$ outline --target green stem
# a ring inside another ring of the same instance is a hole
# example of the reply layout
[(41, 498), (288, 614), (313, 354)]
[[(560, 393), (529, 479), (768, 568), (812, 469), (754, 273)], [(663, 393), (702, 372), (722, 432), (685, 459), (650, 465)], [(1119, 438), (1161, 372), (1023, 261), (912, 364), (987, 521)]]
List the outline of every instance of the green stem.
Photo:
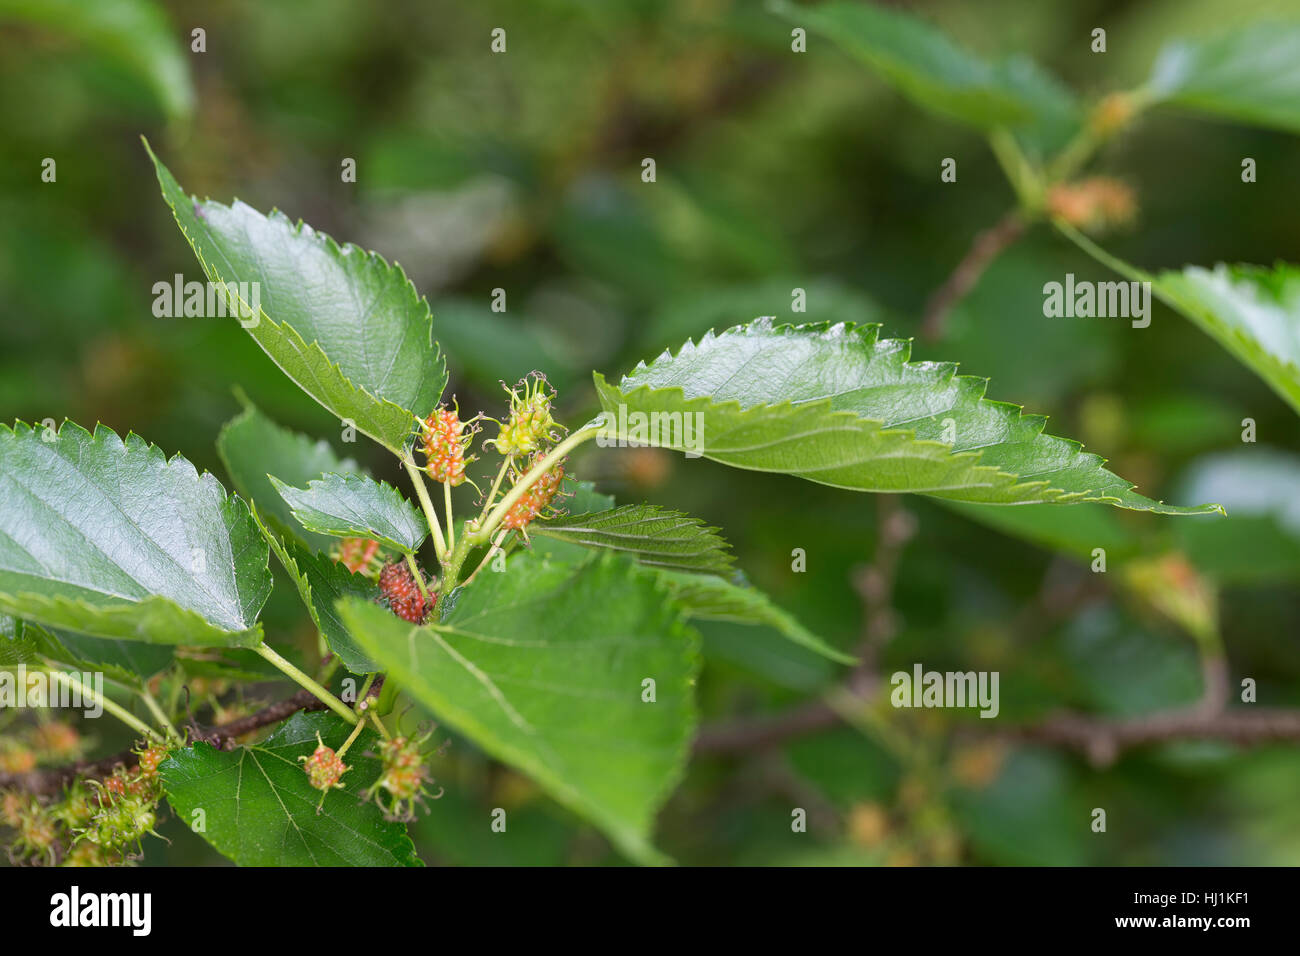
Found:
[(1029, 217), (1035, 214), (1042, 208), (1044, 192), (1041, 176), (1019, 147), (1011, 133), (1004, 129), (996, 129), (989, 134), (989, 145), (1016, 195), (1021, 207)]
[(428, 602), (429, 594), (426, 584), (416, 562), (415, 558), (413, 554), (406, 554), (405, 559), (408, 567), (417, 584), (419, 592), (424, 600)]
[(399, 689), (397, 682), (389, 673), (377, 699), (375, 708), (371, 711), (372, 715), (385, 715), (391, 712)]
[(357, 723), (359, 719), (352, 709), (350, 708), (312, 678), (276, 652), (263, 642), (255, 649), (257, 653), (274, 666), (311, 693), (337, 714), (351, 724)]
[(359, 714), (365, 708), (367, 695), (374, 682), (376, 674), (367, 675), (356, 702), (355, 707)]
[(451, 490), (451, 486), (450, 482), (443, 482), (446, 520), (447, 524), (447, 544), (449, 549), (455, 550), (455, 534)]
[(1053, 225), (1064, 235), (1099, 262), (1132, 281), (1144, 282), (1153, 279), (1150, 275), (1107, 253), (1081, 232), (1063, 220), (1058, 218), (1053, 220)]
[(436, 515), (421, 473), (413, 461), (409, 457), (403, 459), (402, 463), (413, 483), (430, 531), (432, 536), (436, 555), (440, 563), (445, 562), (448, 550), (441, 525)]
[(48, 672), (52, 678), (72, 689), (78, 690), (84, 698), (92, 701), (147, 739), (162, 740), (161, 735), (110, 698), (98, 693), (75, 676), (59, 669), (50, 669)]
[(391, 735), (381, 720), (379, 715), (376, 711), (372, 710), (370, 716), (374, 724), (385, 740), (392, 740)]
[(160, 724), (166, 731), (169, 738), (180, 740), (180, 735), (157, 701), (147, 688), (141, 688), (140, 694), (146, 706)]
[(492, 485), (479, 516), (479, 524), (487, 514), (495, 499), (505, 475), (513, 459), (513, 456), (507, 456), (503, 461), (502, 465), (497, 474)]
[[(1048, 169), (1048, 179), (1054, 183), (1072, 178), (1092, 157), (1097, 150), (1115, 136), (1115, 130), (1104, 132), (1097, 129), (1091, 121), (1086, 121), (1083, 127), (1067, 145), (1053, 159)], [(1123, 123), (1129, 127), (1138, 116), (1156, 102), (1156, 97), (1143, 87), (1123, 95), (1131, 110)]]
[[(602, 426), (593, 423), (575, 432), (555, 447), (522, 477), (491, 512), (481, 526), (471, 534), (467, 534), (463, 540), (474, 546), (480, 546), (487, 543), (508, 512), (523, 496), (536, 481), (574, 448), (595, 436)], [(461, 562), (465, 557), (461, 554)]]
[(503, 529), (502, 533), (499, 534), (496, 540), (492, 542), (487, 552), (479, 564), (469, 576), (464, 580), (464, 585), (469, 585), (490, 561), (497, 552), (502, 550), (501, 545), (504, 540), (509, 533), (509, 529)]
[(360, 734), (365, 726), (365, 719), (358, 719), (353, 730), (341, 748), (336, 753), (337, 757), (342, 758)]

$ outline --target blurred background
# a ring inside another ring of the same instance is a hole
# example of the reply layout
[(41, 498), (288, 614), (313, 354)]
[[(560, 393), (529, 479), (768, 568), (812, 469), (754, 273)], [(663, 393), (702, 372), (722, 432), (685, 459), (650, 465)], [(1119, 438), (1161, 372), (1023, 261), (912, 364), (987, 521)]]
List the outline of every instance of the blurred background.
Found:
[[(213, 439), (239, 408), (235, 385), (280, 423), (328, 439), (392, 482), (399, 470), (373, 446), (339, 446), (337, 422), (292, 385), (233, 321), (154, 317), (153, 283), (201, 276), (163, 201), (139, 138), (145, 134), (188, 191), (283, 212), (399, 261), (431, 304), (461, 409), (500, 414), (502, 381), (545, 370), (572, 425), (593, 413), (592, 369), (614, 376), (691, 336), (769, 314), (788, 320), (882, 322), (889, 336), (917, 335), (926, 300), (1014, 199), (982, 137), (923, 113), (827, 41), (810, 36), (808, 54), (791, 54), (789, 22), (743, 0), (481, 0), (477, 3), (234, 0), (230, 3), (0, 0), (0, 417), (129, 429), (225, 478)], [(622, 501), (652, 501), (691, 512), (724, 529), (749, 577), (826, 640), (851, 649), (864, 633), (862, 573), (877, 552), (879, 516), (904, 514), (915, 531), (901, 551), (881, 669), (999, 670), (1003, 721), (1035, 721), (1061, 708), (1123, 716), (1194, 702), (1202, 692), (1196, 646), (1171, 604), (1218, 619), (1234, 686), (1251, 676), (1268, 706), (1299, 706), (1300, 434), (1293, 411), (1216, 344), (1160, 304), (1145, 331), (1121, 321), (1043, 319), (1043, 282), (1112, 276), (1041, 225), (1005, 252), (914, 358), (960, 361), (965, 372), (991, 377), (990, 395), (1051, 416), (1050, 432), (1080, 439), (1151, 496), (1184, 504), (1222, 500), (1234, 516), (1211, 523), (1078, 508), (1081, 533), (1044, 548), (1006, 515), (952, 509), (927, 499), (880, 500), (655, 452), (588, 450), (573, 469)], [(860, 727), (832, 726), (764, 746), (698, 756), (659, 819), (658, 845), (685, 864), (1300, 864), (1300, 749), (1189, 742), (1128, 752), (1103, 767), (1065, 749), (989, 742), (964, 714), (886, 710)], [(1115, 254), (1151, 270), (1191, 263), (1300, 261), (1300, 138), (1156, 111), (1094, 163), (1135, 190), (1137, 219), (1103, 243)], [(901, 3), (981, 54), (1028, 53), (1088, 98), (1140, 84), (1164, 40), (1225, 29), (1220, 0), (1054, 3)], [(523, 780), (457, 739), (432, 769), (447, 793), (412, 830), (430, 864), (619, 863), (604, 840)], [(699, 700), (704, 725), (798, 707), (843, 679), (844, 670), (759, 629), (708, 624)], [(150, 864), (218, 863), (221, 857), (173, 821), (149, 847)], [(293, 589), (278, 586), (265, 615), (269, 632), (312, 644)], [(1300, 4), (1239, 0), (1232, 20), (1300, 15)], [(1106, 575), (1091, 574), (1085, 542), (1114, 542)], [(490, 833), (486, 813), (498, 805), (511, 811), (509, 836)], [(1109, 53), (1092, 55), (1087, 38), (1095, 25), (1108, 29)], [(1259, 182), (1240, 183), (1241, 156), (1258, 160)], [(942, 158), (958, 159), (958, 183), (939, 184)], [(809, 833), (791, 833), (791, 807), (808, 809)], [(1090, 832), (1092, 807), (1107, 809), (1108, 833)], [(1258, 445), (1241, 444), (1244, 417), (1257, 421)], [(490, 31), (506, 29), (507, 53), (491, 54)], [(807, 314), (791, 314), (793, 288), (807, 290)], [(807, 573), (791, 573), (791, 549), (806, 549)], [(57, 181), (41, 182), (43, 158), (57, 160)], [(643, 158), (656, 160), (657, 182), (641, 182)], [(490, 310), (496, 288), (507, 290), (507, 312)], [(356, 160), (356, 182), (341, 179), (343, 160)]]

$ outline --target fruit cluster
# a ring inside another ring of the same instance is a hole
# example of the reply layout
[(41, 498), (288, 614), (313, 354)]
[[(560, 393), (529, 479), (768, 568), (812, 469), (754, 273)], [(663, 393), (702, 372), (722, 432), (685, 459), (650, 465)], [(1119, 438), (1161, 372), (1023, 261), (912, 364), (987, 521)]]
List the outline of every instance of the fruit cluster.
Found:
[(23, 733), (8, 735), (0, 740), (0, 772), (18, 774), (30, 772), (41, 764), (56, 764), (78, 759), (82, 754), (85, 742), (75, 727), (63, 721), (51, 720), (42, 723)]
[[(557, 462), (531, 485), (520, 499), (509, 509), (502, 522), (502, 527), (509, 529), (525, 529), (528, 524), (546, 510), (557, 497), (565, 474), (562, 462)], [(536, 465), (543, 456), (543, 452), (535, 452), (529, 463), (530, 467)]]
[(372, 578), (377, 574), (383, 563), (379, 542), (370, 539), (357, 537), (345, 537), (336, 544), (332, 557), (354, 574), (360, 574)]
[(1107, 177), (1092, 177), (1077, 182), (1057, 184), (1049, 189), (1045, 201), (1048, 213), (1088, 232), (1098, 232), (1130, 223), (1137, 214), (1137, 203), (1132, 189), (1118, 180)]
[(519, 381), (514, 388), (505, 387), (510, 397), (510, 417), (501, 427), (497, 438), (487, 441), (503, 456), (529, 455), (558, 440), (560, 429), (552, 416), (552, 402), (555, 392), (541, 372), (534, 372)]
[(466, 452), (477, 430), (470, 422), (462, 422), (457, 411), (440, 405), (423, 424), (424, 441), (423, 448), (427, 460), (426, 471), (434, 480), (455, 487), (465, 482), (465, 465), (473, 457), (466, 457)]
[(421, 747), (433, 732), (431, 730), (418, 738), (397, 736), (379, 743), (383, 769), (380, 776), (367, 792), (366, 797), (375, 799), (388, 819), (408, 821), (414, 818), (416, 803), (423, 805), (425, 796), (431, 796), (425, 785), (433, 779), (424, 763)]
[(381, 594), (394, 614), (400, 618), (414, 624), (422, 624), (430, 609), (435, 595), (430, 594), (427, 601), (422, 593), (409, 566), (403, 563), (390, 563), (383, 566), (379, 576), (379, 586)]
[(318, 746), (311, 756), (300, 756), (298, 760), (304, 762), (304, 769), (313, 788), (320, 790), (341, 789), (345, 786), (341, 781), (342, 775), (350, 769), (336, 753), (333, 749), (324, 745), (318, 732)]
[(157, 767), (166, 756), (167, 748), (154, 744), (137, 751), (139, 766), (131, 770), (119, 765), (110, 775), (102, 780), (78, 778), (69, 782), (59, 800), (49, 801), (15, 791), (6, 791), (0, 799), (0, 821), (16, 832), (10, 848), (10, 858), (17, 863), (75, 866), (124, 865), (139, 857), (143, 835), (154, 832), (162, 790)]

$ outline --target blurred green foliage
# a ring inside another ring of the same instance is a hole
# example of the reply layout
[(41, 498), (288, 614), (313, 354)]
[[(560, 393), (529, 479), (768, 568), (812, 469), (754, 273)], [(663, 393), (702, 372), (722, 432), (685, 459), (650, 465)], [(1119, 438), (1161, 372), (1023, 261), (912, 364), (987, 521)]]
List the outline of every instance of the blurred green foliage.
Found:
[[(571, 424), (592, 413), (591, 368), (615, 375), (688, 337), (767, 314), (807, 321), (882, 321), (891, 336), (915, 334), (926, 299), (1013, 198), (982, 138), (921, 112), (832, 44), (811, 37), (806, 56), (789, 52), (789, 23), (747, 0), (396, 2), (105, 3), (92, 29), (80, 4), (0, 3), (0, 312), (0, 403), (6, 420), (67, 419), (135, 431), (227, 479), (213, 441), (240, 408), (235, 384), (274, 420), (338, 444), (337, 422), (298, 391), (232, 321), (154, 317), (152, 284), (197, 270), (162, 203), (138, 134), (163, 144), (179, 179), (201, 194), (274, 208), (399, 261), (431, 303), (461, 409), (500, 413), (500, 385), (538, 367), (549, 373)], [(943, 339), (916, 345), (914, 358), (955, 360), (992, 380), (990, 395), (1052, 416), (1054, 432), (1081, 437), (1150, 495), (1180, 502), (1223, 501), (1233, 516), (1216, 524), (1084, 511), (1078, 535), (1032, 516), (904, 500), (919, 528), (902, 557), (895, 602), (900, 629), (881, 667), (1000, 670), (1004, 716), (1028, 720), (1065, 706), (1117, 716), (1193, 701), (1200, 688), (1193, 642), (1120, 588), (1125, 561), (1177, 548), (1222, 589), (1220, 622), (1234, 681), (1253, 676), (1269, 705), (1300, 705), (1295, 623), (1300, 612), (1300, 443), (1294, 412), (1220, 347), (1162, 305), (1141, 332), (1115, 321), (1043, 319), (1040, 287), (1055, 277), (1111, 278), (1075, 248), (1040, 226), (993, 265), (952, 313)], [(963, 743), (947, 718), (900, 712), (886, 735), (838, 727), (750, 757), (700, 757), (661, 817), (659, 845), (684, 863), (1299, 863), (1300, 751), (1187, 744), (1131, 753), (1103, 771), (1065, 752)], [(1151, 270), (1218, 261), (1295, 262), (1300, 138), (1160, 112), (1104, 150), (1098, 166), (1135, 188), (1141, 215), (1108, 249)], [(864, 614), (852, 580), (876, 544), (873, 500), (789, 479), (729, 471), (703, 461), (591, 450), (572, 469), (624, 502), (648, 500), (689, 511), (726, 530), (749, 577), (840, 648), (855, 645)], [(1212, 0), (1051, 4), (938, 0), (913, 9), (988, 57), (1027, 51), (1087, 97), (1140, 82), (1164, 39), (1221, 29), (1224, 6)], [(525, 781), (455, 740), (433, 769), (446, 793), (414, 830), (423, 858), (444, 864), (618, 863), (609, 846)], [(831, 686), (841, 669), (767, 632), (706, 624), (706, 666), (699, 689), (704, 722), (780, 710)], [(212, 863), (215, 852), (171, 820), (148, 863)], [(279, 586), (266, 614), (267, 627), (309, 639), (290, 588)], [(1233, 20), (1296, 14), (1293, 4), (1252, 0), (1233, 5)], [(383, 480), (400, 477), (376, 446), (346, 446)], [(1110, 543), (1111, 565), (1099, 586), (1087, 566), (1097, 535)], [(144, 19), (151, 39), (126, 48), (112, 28)], [(489, 832), (491, 808), (511, 810), (509, 836)], [(1107, 27), (1111, 53), (1089, 53), (1089, 30)], [(1090, 833), (1088, 812), (1106, 806), (1110, 833)], [(1241, 156), (1258, 160), (1259, 183), (1239, 182)], [(790, 832), (792, 806), (809, 809), (809, 833)], [(939, 162), (956, 157), (960, 181), (940, 184)], [(508, 53), (489, 53), (491, 28), (507, 29)], [(1258, 445), (1241, 444), (1242, 418), (1257, 422)], [(808, 572), (791, 574), (791, 549), (807, 550)], [(640, 182), (642, 158), (656, 159), (657, 183)], [(793, 288), (807, 290), (807, 314), (791, 313)], [(57, 182), (40, 181), (43, 158), (57, 160)], [(192, 29), (206, 30), (206, 52), (190, 52)], [(340, 181), (343, 159), (356, 159), (357, 182)], [(493, 289), (506, 289), (508, 311), (491, 311)]]

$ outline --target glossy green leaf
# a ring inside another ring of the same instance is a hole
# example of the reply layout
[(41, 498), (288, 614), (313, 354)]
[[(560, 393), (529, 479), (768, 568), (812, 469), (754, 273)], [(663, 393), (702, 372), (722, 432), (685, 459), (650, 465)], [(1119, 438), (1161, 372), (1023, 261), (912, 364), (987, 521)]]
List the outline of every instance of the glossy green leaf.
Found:
[(255, 340), (295, 383), (333, 413), (398, 454), (411, 435), (416, 417), (430, 414), (446, 385), (445, 363), (432, 336), (431, 310), (399, 267), (350, 244), (341, 245), (301, 222), (296, 225), (277, 211), (266, 217), (240, 201), (231, 206), (187, 196), (165, 166), (150, 152), (164, 196), (211, 282), (250, 284), (235, 303), (243, 309), (252, 306), (252, 283), (259, 284), (260, 314), (241, 321)]
[(649, 504), (621, 506), (597, 513), (568, 515), (532, 524), (529, 533), (550, 537), (596, 549), (603, 549), (625, 554), (646, 565), (654, 567), (725, 575), (730, 573), (734, 562), (727, 543), (715, 528), (707, 526), (698, 518)]
[(0, 611), (44, 625), (98, 637), (168, 644), (256, 646), (262, 638), (257, 616), (271, 589), (267, 547), (243, 500), (229, 495), (209, 473), (200, 474), (180, 455), (167, 460), (162, 451), (132, 433), (124, 441), (101, 424), (93, 435), (69, 421), (56, 433), (19, 423), (12, 429), (0, 427)]
[(320, 815), (321, 792), (311, 787), (299, 756), (309, 756), (317, 746), (318, 734), (325, 745), (338, 750), (349, 735), (350, 726), (333, 714), (298, 712), (261, 744), (221, 752), (203, 742), (174, 752), (159, 766), (168, 800), (183, 821), (193, 821), (195, 810), (203, 810), (205, 829), (200, 834), (223, 854), (243, 866), (420, 866), (404, 824), (386, 820), (374, 801), (362, 801), (363, 793), (380, 775), (381, 761), (364, 755), (377, 749), (377, 733), (364, 730), (344, 758), (351, 769), (343, 775), (344, 788), (327, 792)]
[(738, 468), (791, 474), (848, 490), (912, 492), (988, 504), (1102, 502), (1127, 508), (1173, 514), (1213, 512), (1218, 506), (1174, 508), (1134, 493), (1131, 484), (1103, 468), (1104, 459), (1084, 451), (1078, 443), (1043, 434), (1044, 417), (1023, 414), (1019, 406), (984, 399), (987, 379), (958, 375), (953, 363), (909, 362), (910, 341), (878, 339), (878, 327), (837, 325), (776, 326), (767, 318), (683, 345), (676, 355), (666, 352), (648, 365), (641, 363), (615, 387), (596, 374), (596, 386), (604, 412), (599, 442), (642, 441), (697, 454)]
[(19, 20), (40, 25), (75, 38), (90, 48), (121, 64), (144, 81), (170, 119), (188, 118), (193, 109), (195, 96), (181, 34), (170, 22), (162, 7), (151, 0), (98, 0), (90, 4), (82, 0), (0, 0), (0, 20)]
[(1100, 262), (1134, 282), (1150, 282), (1153, 294), (1197, 325), (1255, 373), (1300, 413), (1300, 268), (1280, 262), (1271, 269), (1259, 266), (1218, 264), (1213, 270), (1197, 266), (1153, 274), (1111, 255), (1082, 233), (1059, 221), (1056, 228)]
[(1173, 41), (1160, 51), (1146, 90), (1155, 99), (1197, 112), (1251, 124), (1300, 132), (1300, 22), (1258, 22), (1206, 39)]
[(375, 673), (381, 668), (359, 648), (338, 615), (336, 604), (341, 598), (353, 596), (363, 600), (373, 600), (379, 595), (377, 584), (360, 574), (354, 574), (341, 564), (322, 554), (309, 552), (294, 541), (282, 541), (267, 528), (256, 510), (254, 515), (263, 531), (273, 552), (291, 578), (313, 621), (331, 649), (353, 674)]
[(798, 645), (844, 665), (857, 664), (857, 658), (838, 650), (808, 630), (790, 614), (775, 604), (762, 592), (752, 587), (711, 574), (696, 574), (665, 570), (660, 572), (661, 579), (667, 586), (675, 602), (690, 619), (731, 621), (737, 623), (770, 627)]
[[(512, 556), (505, 573), (485, 573), (460, 593), (440, 623), (414, 627), (375, 605), (352, 599), (341, 603), (341, 616), (358, 641), (408, 693), (490, 754), (529, 774), (559, 801), (597, 824), (625, 854), (641, 862), (663, 861), (649, 842), (653, 816), (683, 772), (695, 723), (693, 687), (699, 663), (698, 636), (683, 624), (654, 574), (608, 554), (576, 566), (524, 554)], [(655, 701), (643, 702), (644, 680), (655, 681)]]
[(224, 425), (218, 436), (217, 449), (236, 489), (244, 498), (257, 506), (263, 519), (278, 532), (291, 534), (313, 550), (326, 550), (335, 543), (330, 536), (308, 531), (292, 518), (290, 509), (271, 483), (269, 476), (274, 476), (289, 485), (301, 487), (326, 472), (345, 473), (360, 473), (360, 467), (351, 459), (340, 458), (326, 440), (317, 440), (278, 425), (245, 398), (243, 411)]
[[(658, 556), (647, 550), (645, 540), (631, 545), (618, 539), (604, 539), (599, 532), (571, 537), (568, 530), (549, 534), (550, 522), (538, 522), (531, 526), (533, 551), (575, 564), (586, 559), (585, 549), (619, 545), (609, 550), (620, 551), (655, 569), (683, 613), (690, 619), (723, 620), (772, 628), (793, 642), (840, 663), (855, 664), (856, 659), (837, 650), (803, 627), (795, 618), (771, 602), (763, 593), (741, 581), (739, 574), (731, 569), (732, 557), (727, 544), (708, 529), (699, 528), (698, 519), (679, 517), (695, 524), (678, 528), (678, 532), (687, 531), (686, 541), (700, 541), (702, 531), (715, 538), (722, 551), (708, 550), (709, 560), (683, 562), (680, 555)], [(613, 497), (596, 493), (590, 482), (572, 482), (564, 487), (577, 489), (566, 505), (573, 514), (567, 519), (574, 526), (601, 525), (623, 513), (637, 514), (636, 509), (653, 506), (616, 506)], [(666, 512), (654, 509), (661, 517)]]
[(359, 537), (373, 539), (388, 547), (408, 554), (416, 552), (429, 531), (421, 513), (393, 486), (362, 475), (330, 473), (308, 483), (305, 488), (293, 488), (272, 476), (271, 483), (289, 507), (294, 518), (307, 530), (337, 537)]
[(1165, 272), (1153, 277), (1153, 291), (1171, 306), (1189, 318), (1261, 378), (1296, 410), (1300, 413), (1300, 268), (1280, 263), (1273, 268), (1219, 265), (1212, 269), (1190, 266), (1179, 272)]
[(1031, 144), (1045, 149), (1062, 144), (1078, 121), (1078, 106), (1069, 91), (1030, 60), (1020, 55), (990, 64), (954, 43), (947, 35), (919, 18), (878, 5), (841, 0), (806, 7), (778, 0), (771, 7), (791, 22), (830, 40), (881, 74), (886, 80), (918, 105), (940, 116), (985, 130), (1000, 127), (1023, 129)]

